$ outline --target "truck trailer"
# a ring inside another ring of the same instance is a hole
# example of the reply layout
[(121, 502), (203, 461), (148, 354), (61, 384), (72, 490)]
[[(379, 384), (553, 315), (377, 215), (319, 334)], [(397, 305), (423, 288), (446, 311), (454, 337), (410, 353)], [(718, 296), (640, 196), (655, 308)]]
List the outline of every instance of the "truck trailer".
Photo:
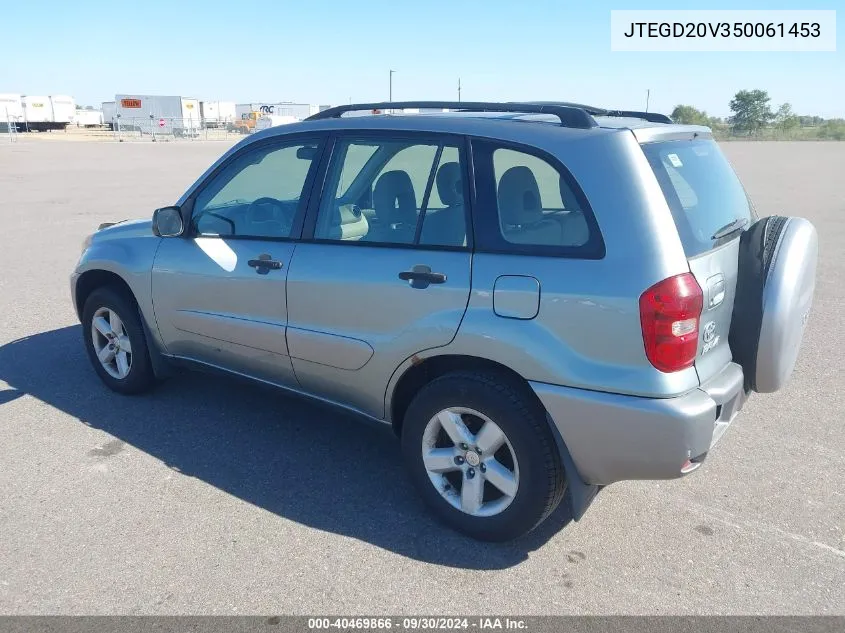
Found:
[(292, 116), (302, 120), (325, 109), (330, 106), (325, 106), (288, 102), (256, 102), (252, 103), (236, 104), (236, 112), (237, 118), (242, 118), (244, 114), (252, 112), (257, 112), (259, 117), (268, 115), (283, 116)]
[(67, 125), (73, 122), (76, 112), (76, 105), (75, 101), (72, 97), (65, 95), (53, 95), (49, 97), (52, 111), (53, 122), (55, 126), (53, 129), (65, 129)]
[(234, 102), (218, 101), (201, 101), (200, 106), (201, 118), (203, 127), (208, 128), (224, 128), (236, 119), (236, 105)]
[(83, 110), (77, 110), (75, 114), (73, 124), (78, 127), (91, 128), (101, 128), (104, 124), (103, 112), (99, 110), (81, 109)]
[(256, 122), (254, 129), (255, 132), (274, 127), (297, 122), (301, 120), (296, 117), (288, 115), (266, 115), (259, 118)]
[(156, 134), (199, 137), (201, 126), (201, 115), (198, 99), (176, 96), (168, 96), (125, 94), (116, 94), (115, 99), (115, 120), (121, 130), (132, 130), (151, 135)]
[(116, 112), (116, 108), (115, 101), (111, 101), (107, 102), (102, 102), (101, 107), (104, 125), (109, 129), (114, 129), (114, 124)]
[(22, 125), (17, 126), (19, 130), (32, 131), (64, 130), (73, 119), (75, 112), (75, 103), (72, 97), (65, 95), (42, 96), (38, 95), (24, 95), (21, 100), (23, 109), (23, 116)]

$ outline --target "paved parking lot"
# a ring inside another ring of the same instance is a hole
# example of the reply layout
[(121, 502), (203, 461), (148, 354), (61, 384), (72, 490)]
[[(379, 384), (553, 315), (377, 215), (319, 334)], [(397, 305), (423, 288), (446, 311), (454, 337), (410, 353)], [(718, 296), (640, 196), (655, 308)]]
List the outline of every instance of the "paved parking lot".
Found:
[(398, 445), (390, 432), (327, 409), (256, 387), (201, 374), (174, 377), (149, 396), (125, 398), (109, 392), (90, 369), (69, 297), (68, 279), (85, 235), (103, 221), (150, 215), (154, 207), (173, 202), (226, 146), (220, 143), (136, 144), (19, 141), (0, 145), (0, 485), (0, 613), (127, 614), (174, 613), (389, 613), (393, 614), (732, 613), (845, 614), (845, 245), (845, 143), (735, 143), (724, 145), (761, 212), (808, 216), (821, 232), (821, 256), (815, 304), (796, 373), (783, 393), (754, 397), (702, 469), (682, 481), (623, 483), (605, 489), (581, 522), (567, 524), (563, 511), (525, 540), (503, 545), (478, 544), (446, 530), (432, 520), (404, 477)]

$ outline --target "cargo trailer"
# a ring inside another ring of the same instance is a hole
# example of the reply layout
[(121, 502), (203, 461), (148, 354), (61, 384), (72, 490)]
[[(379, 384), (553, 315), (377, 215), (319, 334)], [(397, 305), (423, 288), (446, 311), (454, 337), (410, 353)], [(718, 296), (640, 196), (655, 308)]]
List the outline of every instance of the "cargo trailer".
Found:
[(236, 104), (233, 102), (219, 101), (201, 101), (200, 106), (201, 118), (203, 127), (210, 128), (223, 128), (234, 121), (236, 117)]
[(103, 112), (99, 110), (92, 110), (85, 109), (81, 110), (77, 110), (75, 114), (73, 123), (78, 127), (92, 128), (97, 127), (102, 127), (104, 124)]
[(101, 106), (104, 124), (108, 129), (114, 129), (114, 121), (116, 113), (116, 108), (115, 101), (108, 102), (102, 102)]
[(51, 106), (52, 120), (56, 127), (53, 129), (63, 129), (74, 120), (76, 112), (76, 106), (75, 101), (72, 97), (65, 95), (53, 95), (49, 97)]
[(121, 130), (132, 130), (147, 134), (197, 137), (200, 133), (201, 125), (201, 115), (198, 99), (175, 96), (118, 94), (115, 98), (115, 118), (119, 124)]
[(266, 115), (259, 118), (256, 123), (254, 129), (256, 132), (261, 130), (282, 125), (293, 123), (300, 121), (297, 117), (286, 115)]
[(73, 119), (75, 112), (75, 102), (72, 97), (65, 95), (42, 96), (38, 95), (25, 95), (21, 99), (23, 111), (23, 121), (19, 128), (28, 131), (39, 131), (64, 130)]
[(302, 120), (326, 108), (326, 106), (288, 102), (257, 102), (253, 103), (237, 104), (236, 111), (237, 118), (243, 118), (243, 115), (252, 112), (257, 112), (259, 116), (273, 115), (280, 116), (292, 116)]

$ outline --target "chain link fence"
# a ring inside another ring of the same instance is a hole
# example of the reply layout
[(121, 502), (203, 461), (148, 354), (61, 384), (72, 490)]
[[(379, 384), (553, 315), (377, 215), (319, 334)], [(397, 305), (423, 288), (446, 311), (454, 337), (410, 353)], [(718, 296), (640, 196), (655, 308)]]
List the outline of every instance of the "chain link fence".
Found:
[(207, 125), (195, 118), (155, 117), (116, 117), (113, 121), (105, 123), (111, 126), (111, 134), (116, 141), (146, 141), (150, 142), (163, 141), (229, 140), (234, 140), (253, 130), (244, 125), (239, 127), (238, 121), (212, 121)]

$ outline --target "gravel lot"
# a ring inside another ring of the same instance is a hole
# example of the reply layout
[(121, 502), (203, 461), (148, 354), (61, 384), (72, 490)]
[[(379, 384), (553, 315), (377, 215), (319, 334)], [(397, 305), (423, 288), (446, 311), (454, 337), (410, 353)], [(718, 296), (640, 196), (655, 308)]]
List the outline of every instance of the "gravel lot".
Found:
[(11, 145), (0, 139), (0, 220), (2, 224), (0, 304), (0, 612), (54, 614), (252, 613), (527, 614), (604, 613), (845, 614), (845, 292), (841, 281), (845, 276), (845, 143), (731, 143), (724, 146), (762, 213), (805, 215), (816, 224), (822, 240), (815, 305), (797, 369), (788, 388), (776, 395), (755, 397), (701, 470), (682, 481), (623, 483), (605, 489), (581, 522), (567, 524), (561, 511), (528, 539), (505, 545), (478, 544), (446, 530), (432, 520), (406, 481), (397, 443), (389, 431), (264, 389), (201, 374), (176, 377), (148, 396), (127, 399), (104, 389), (87, 362), (67, 283), (85, 235), (103, 221), (143, 216), (172, 201), (228, 146), (221, 143), (124, 144), (21, 141)]

